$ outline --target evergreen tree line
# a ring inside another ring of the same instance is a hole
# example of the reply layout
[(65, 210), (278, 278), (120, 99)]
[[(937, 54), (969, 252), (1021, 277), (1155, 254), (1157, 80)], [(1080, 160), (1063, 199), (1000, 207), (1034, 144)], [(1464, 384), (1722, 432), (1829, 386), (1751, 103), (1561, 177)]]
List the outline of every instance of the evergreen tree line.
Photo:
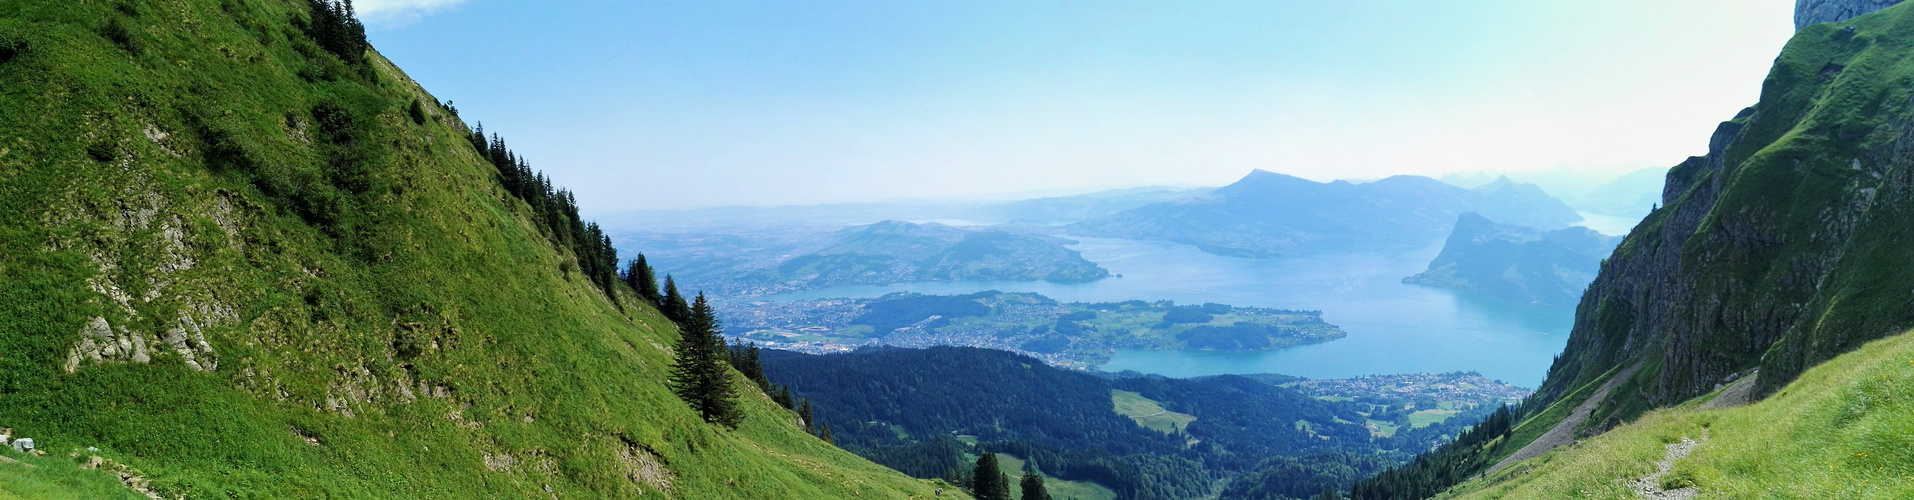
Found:
[(789, 410), (797, 411), (808, 431), (826, 442), (835, 444), (835, 440), (828, 423), (816, 421), (815, 410), (808, 399), (795, 400), (789, 386), (772, 383), (764, 372), (761, 357), (762, 350), (754, 342), (749, 344), (733, 341), (728, 348), (728, 359), (731, 366), (757, 385), (761, 391), (768, 395), (781, 406)]
[[(967, 471), (951, 471), (944, 478), (947, 482), (961, 486), (972, 493), (977, 500), (1052, 500), (1052, 496), (1048, 494), (1045, 478), (1032, 461), (1026, 462), (1022, 478), (1016, 486), (1012, 485), (1007, 474), (1002, 472), (1000, 462), (996, 453), (984, 452), (979, 457), (972, 468)], [(1013, 489), (1019, 493), (1012, 497)]]
[(364, 26), (356, 17), (356, 13), (351, 0), (306, 0), (311, 12), (309, 22), (305, 28), (309, 37), (322, 48), (334, 54), (348, 64), (362, 64), (365, 60), (365, 53), (370, 46), (366, 39)]
[(1477, 425), (1459, 434), (1456, 439), (1433, 450), (1419, 455), (1408, 464), (1389, 469), (1353, 484), (1349, 497), (1353, 500), (1419, 500), (1431, 497), (1484, 471), (1493, 464), (1494, 448), (1490, 446), (1496, 439), (1508, 437), (1524, 416), (1523, 405), (1510, 406), (1504, 404)]
[[(589, 279), (617, 303), (614, 285), (621, 279), (617, 270), (620, 259), (609, 238), (595, 222), (587, 223), (580, 219), (575, 198), (570, 191), (557, 187), (541, 172), (533, 170), (525, 159), (509, 149), (503, 139), (495, 133), (488, 140), (481, 125), (467, 137), (479, 155), (497, 168), (500, 182), (508, 193), (530, 205), (533, 211), (533, 219), (544, 233), (562, 248), (570, 249), (578, 263), (579, 272)], [(687, 318), (674, 320), (682, 324)]]
[(742, 415), (736, 408), (736, 394), (729, 384), (726, 367), (736, 370), (785, 409), (797, 411), (807, 431), (827, 442), (835, 442), (829, 424), (817, 422), (810, 401), (795, 399), (789, 387), (772, 383), (764, 371), (761, 356), (762, 351), (756, 344), (726, 343), (721, 323), (702, 292), (691, 302), (687, 302), (671, 277), (667, 276), (662, 289), (658, 284), (655, 270), (642, 253), (636, 256), (617, 279), (630, 287), (641, 300), (658, 308), (662, 314), (679, 326), (682, 337), (675, 354), (673, 386), (680, 396), (708, 421), (735, 427)]

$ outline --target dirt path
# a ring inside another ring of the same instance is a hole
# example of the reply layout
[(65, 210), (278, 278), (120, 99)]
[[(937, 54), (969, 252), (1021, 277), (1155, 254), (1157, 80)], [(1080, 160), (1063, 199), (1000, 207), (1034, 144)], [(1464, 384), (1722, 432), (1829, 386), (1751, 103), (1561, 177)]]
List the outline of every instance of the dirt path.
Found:
[[(1699, 496), (1699, 490), (1693, 486), (1670, 490), (1664, 490), (1661, 485), (1661, 478), (1671, 470), (1677, 460), (1687, 457), (1701, 443), (1685, 437), (1679, 442), (1666, 445), (1664, 457), (1656, 463), (1657, 472), (1641, 478), (1631, 481), (1631, 485), (1640, 497), (1647, 500), (1689, 500)], [(1705, 431), (1702, 439), (1707, 440)]]
[(1752, 402), (1753, 391), (1758, 381), (1759, 373), (1757, 372), (1733, 381), (1714, 398), (1700, 405), (1698, 409), (1703, 410), (1723, 409), (1747, 405)]
[(1537, 457), (1550, 450), (1574, 442), (1577, 430), (1581, 425), (1608, 395), (1613, 388), (1629, 378), (1640, 367), (1638, 363), (1621, 371), (1602, 385), (1582, 403), (1575, 408), (1562, 422), (1534, 441), (1520, 449), (1514, 454), (1491, 467), (1485, 474), (1491, 474), (1517, 462)]

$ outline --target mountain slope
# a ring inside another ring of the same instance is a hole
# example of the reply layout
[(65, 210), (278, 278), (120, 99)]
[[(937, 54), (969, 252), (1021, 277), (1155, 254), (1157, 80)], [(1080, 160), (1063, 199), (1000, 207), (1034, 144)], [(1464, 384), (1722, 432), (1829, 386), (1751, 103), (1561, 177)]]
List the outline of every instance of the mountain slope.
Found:
[(1773, 392), (1806, 368), (1879, 337), (1914, 325), (1914, 297), (1906, 292), (1914, 271), (1905, 265), (1914, 255), (1906, 245), (1914, 201), (1914, 167), (1908, 160), (1914, 137), (1907, 134), (1914, 111), (1914, 90), (1904, 83), (1914, 75), (1914, 10), (1899, 6), (1837, 25), (1813, 25), (1799, 32), (1779, 57), (1764, 86), (1761, 102), (1719, 128), (1707, 156), (1693, 158), (1670, 171), (1662, 208), (1649, 216), (1621, 245), (1583, 299), (1569, 344), (1540, 393), (1551, 395), (1590, 381), (1614, 367), (1644, 361), (1644, 367), (1597, 412), (1596, 425), (1611, 425), (1653, 407), (1673, 404), (1707, 392), (1738, 373), (1761, 369), (1759, 393)]
[[(253, 0), (127, 0), (119, 2), (0, 2), (0, 218), (0, 426), (34, 439), (57, 459), (72, 451), (125, 464), (154, 491), (166, 497), (639, 497), (652, 498), (927, 497), (934, 488), (815, 440), (793, 424), (794, 417), (739, 379), (748, 418), (735, 432), (706, 425), (663, 385), (676, 328), (619, 287), (613, 300), (582, 271), (590, 268), (536, 220), (552, 213), (505, 192), (496, 169), (476, 154), (458, 117), (375, 53), (340, 55), (310, 27), (306, 4)], [(9, 495), (36, 497), (30, 480), (0, 479)]]
[(1547, 232), (1497, 223), (1474, 213), (1467, 213), (1460, 216), (1441, 253), (1430, 263), (1428, 271), (1403, 279), (1404, 283), (1465, 289), (1495, 297), (1526, 302), (1569, 304), (1576, 302), (1618, 240), (1583, 227), (1574, 227)]
[(1341, 181), (1322, 183), (1260, 170), (1233, 184), (1192, 199), (1158, 203), (1068, 226), (1072, 233), (1093, 236), (1161, 240), (1195, 245), (1207, 252), (1246, 257), (1266, 257), (1316, 251), (1415, 247), (1438, 241), (1458, 214), (1474, 211), (1510, 223), (1553, 230), (1582, 219), (1571, 208), (1532, 185), (1516, 184), (1504, 179), (1470, 191), (1425, 177), (1399, 176), (1362, 184)]
[(1671, 470), (1648, 482), (1662, 489), (1694, 488), (1701, 498), (1838, 498), (1891, 499), (1914, 497), (1914, 453), (1905, 445), (1914, 428), (1914, 364), (1914, 335), (1905, 334), (1869, 344), (1809, 370), (1768, 400), (1733, 409), (1712, 409), (1716, 399), (1733, 397), (1727, 389), (1673, 409), (1659, 410), (1580, 444), (1460, 486), (1438, 498), (1473, 499), (1628, 498), (1637, 487), (1629, 482), (1657, 473), (1657, 462), (1671, 457), (1667, 446), (1688, 439), (1697, 442), (1690, 454), (1670, 462)]

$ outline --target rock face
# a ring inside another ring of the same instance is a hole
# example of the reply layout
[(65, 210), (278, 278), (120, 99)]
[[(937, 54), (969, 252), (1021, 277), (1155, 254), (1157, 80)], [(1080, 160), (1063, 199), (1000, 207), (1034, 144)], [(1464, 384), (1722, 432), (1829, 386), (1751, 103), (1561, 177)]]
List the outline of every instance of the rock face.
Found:
[(1718, 127), (1705, 156), (1691, 158), (1668, 171), (1662, 207), (1642, 222), (1606, 263), (1580, 303), (1569, 342), (1539, 393), (1549, 400), (1598, 379), (1617, 367), (1643, 363), (1589, 422), (1601, 429), (1656, 407), (1680, 403), (1758, 367), (1758, 395), (1780, 389), (1808, 367), (1914, 325), (1914, 252), (1908, 241), (1914, 217), (1914, 100), (1884, 97), (1904, 85), (1905, 72), (1874, 73), (1847, 68), (1877, 68), (1910, 57), (1906, 43), (1914, 38), (1914, 20), (1900, 14), (1852, 19), (1851, 27), (1811, 26), (1799, 32), (1774, 64), (1758, 104)]
[(1836, 22), (1875, 12), (1900, 3), (1903, 0), (1798, 0), (1794, 17), (1797, 30), (1813, 24)]

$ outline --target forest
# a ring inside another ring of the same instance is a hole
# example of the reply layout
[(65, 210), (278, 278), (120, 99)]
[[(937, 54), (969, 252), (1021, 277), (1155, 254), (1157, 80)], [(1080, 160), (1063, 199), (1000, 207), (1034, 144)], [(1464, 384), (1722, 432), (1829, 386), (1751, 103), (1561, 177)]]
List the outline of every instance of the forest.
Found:
[[(817, 421), (830, 425), (838, 445), (885, 465), (918, 477), (961, 480), (974, 457), (987, 452), (1017, 456), (1036, 464), (1046, 477), (1103, 484), (1124, 499), (1173, 499), (1202, 497), (1226, 479), (1223, 499), (1303, 498), (1319, 494), (1325, 485), (1344, 491), (1360, 478), (1400, 464), (1455, 435), (1497, 407), (1478, 401), (1448, 420), (1420, 427), (1408, 425), (1407, 409), (1433, 406), (1439, 402), (1373, 395), (1364, 401), (1324, 400), (1285, 386), (1301, 379), (1278, 376), (1221, 376), (1192, 379), (1092, 373), (1051, 367), (1034, 358), (1002, 351), (956, 347), (924, 349), (874, 348), (847, 354), (814, 355), (768, 350), (761, 355), (764, 374), (815, 405)], [(1194, 417), (1165, 431), (1145, 427), (1137, 417), (1117, 412), (1112, 401), (1117, 393), (1136, 393), (1168, 412)], [(1382, 435), (1362, 423), (1385, 417), (1404, 424), (1391, 435)]]

